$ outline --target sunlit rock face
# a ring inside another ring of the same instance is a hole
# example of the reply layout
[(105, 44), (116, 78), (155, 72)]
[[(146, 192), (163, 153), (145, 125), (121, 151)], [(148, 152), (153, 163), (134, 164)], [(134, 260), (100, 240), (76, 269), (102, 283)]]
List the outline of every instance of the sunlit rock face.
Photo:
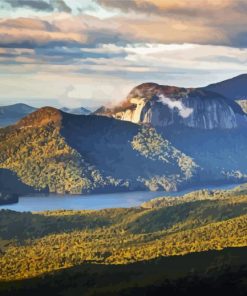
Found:
[(106, 114), (122, 120), (130, 121), (136, 123), (146, 123), (156, 127), (164, 127), (176, 124), (183, 125), (189, 127), (204, 129), (230, 129), (237, 128), (238, 126), (247, 124), (246, 116), (238, 104), (218, 94), (200, 89), (190, 89), (167, 86), (163, 86), (153, 83), (146, 83), (138, 86), (133, 89), (128, 96), (126, 101), (120, 106), (110, 110), (108, 108), (108, 114)]

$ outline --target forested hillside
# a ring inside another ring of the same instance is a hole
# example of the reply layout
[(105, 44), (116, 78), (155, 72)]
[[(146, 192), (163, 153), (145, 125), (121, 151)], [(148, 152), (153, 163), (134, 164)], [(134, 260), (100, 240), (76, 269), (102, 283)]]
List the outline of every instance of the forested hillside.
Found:
[[(247, 206), (246, 185), (229, 191), (199, 191), (177, 198), (168, 197), (155, 199), (144, 204), (140, 208), (118, 209), (108, 209), (97, 211), (59, 211), (36, 213), (21, 213), (5, 210), (0, 211), (0, 291), (4, 295), (32, 295), (29, 293), (42, 293), (48, 289), (62, 295), (133, 295), (133, 289), (140, 295), (148, 295), (172, 289), (177, 289), (179, 295), (187, 295), (182, 292), (192, 288), (196, 296), (200, 287), (212, 283), (219, 288), (227, 282), (232, 282), (232, 293), (246, 291), (247, 287), (244, 283), (240, 284), (235, 282), (246, 276), (246, 263), (245, 249), (226, 249), (228, 248), (247, 247)], [(107, 284), (107, 276), (111, 276), (111, 286)]]
[[(147, 125), (139, 125), (102, 116), (90, 115), (86, 116), (69, 114), (50, 107), (44, 107), (25, 117), (16, 124), (0, 130), (1, 147), (0, 152), (0, 169), (5, 169), (15, 174), (16, 180), (12, 177), (13, 189), (6, 193), (23, 194), (18, 184), (26, 185), (30, 193), (37, 192), (46, 192), (62, 194), (76, 194), (98, 192), (135, 191), (133, 190), (174, 191), (199, 185), (241, 182), (247, 180), (246, 164), (247, 160), (246, 155), (247, 140), (243, 129), (223, 130), (201, 130), (181, 127), (169, 128), (164, 130), (156, 129)], [(0, 192), (6, 191), (5, 182), (10, 183), (7, 175), (0, 175)]]
[(86, 262), (113, 264), (124, 264), (153, 259), (157, 257), (179, 255), (210, 250), (218, 250), (229, 247), (241, 247), (247, 245), (247, 196), (242, 194), (234, 196), (227, 196), (213, 199), (205, 195), (199, 200), (182, 199), (182, 202), (161, 205), (157, 208), (149, 209), (144, 208), (112, 209), (97, 211), (64, 211), (37, 213), (19, 213), (5, 210), (1, 210), (0, 221), (1, 255), (0, 262), (2, 280), (19, 279), (36, 276), (62, 268), (66, 268)]
[(187, 296), (196, 296), (221, 295), (230, 296), (234, 295), (245, 296), (247, 292), (246, 278), (247, 276), (247, 267), (246, 247), (240, 248), (230, 248), (218, 251), (210, 251), (179, 256), (165, 257), (152, 260), (123, 265), (117, 265), (86, 263), (79, 266), (64, 269), (39, 277), (18, 281), (0, 282), (0, 294), (6, 296), (31, 296), (35, 295), (40, 296), (44, 295), (85, 296), (114, 296), (118, 295), (125, 296), (135, 295), (140, 296), (166, 295)]
[(191, 182), (199, 169), (192, 159), (174, 147), (152, 128), (145, 127), (100, 116), (81, 116), (64, 113), (56, 109), (47, 107), (30, 114), (15, 125), (0, 130), (1, 149), (0, 154), (0, 168), (7, 169), (16, 173), (20, 181), (34, 189), (63, 194), (65, 193), (78, 194), (86, 192), (105, 191), (152, 190), (175, 190), (185, 183)]

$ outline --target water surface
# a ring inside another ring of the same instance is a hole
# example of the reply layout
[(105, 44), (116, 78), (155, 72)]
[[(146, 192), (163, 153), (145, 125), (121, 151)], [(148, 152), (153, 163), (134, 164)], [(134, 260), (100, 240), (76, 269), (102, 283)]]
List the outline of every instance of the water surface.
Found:
[[(143, 202), (147, 201), (156, 197), (167, 196), (179, 196), (192, 191), (205, 188), (205, 187), (193, 188), (178, 192), (132, 192), (122, 193), (100, 194), (80, 195), (76, 196), (66, 195), (61, 196), (55, 195), (42, 196), (40, 195), (19, 197), (19, 203), (13, 204), (0, 206), (0, 210), (3, 209), (7, 209), (21, 212), (28, 211), (35, 211), (58, 210), (77, 210), (90, 209), (117, 208), (121, 207), (123, 208), (140, 206)], [(232, 188), (237, 185), (212, 186), (207, 186), (206, 189), (228, 189)]]

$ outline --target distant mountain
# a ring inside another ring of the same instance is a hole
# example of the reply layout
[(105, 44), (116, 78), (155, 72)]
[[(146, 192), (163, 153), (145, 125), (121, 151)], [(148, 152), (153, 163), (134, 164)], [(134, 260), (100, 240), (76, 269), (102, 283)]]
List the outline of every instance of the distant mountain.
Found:
[(91, 111), (87, 109), (82, 107), (76, 108), (70, 108), (65, 107), (61, 108), (61, 111), (72, 114), (79, 115), (87, 115), (91, 114)]
[(0, 106), (0, 127), (4, 127), (15, 123), (22, 118), (28, 114), (35, 111), (37, 109), (35, 108), (25, 104), (19, 103), (17, 104), (5, 106)]
[(0, 140), (1, 144), (0, 157), (0, 168), (7, 169), (16, 173), (18, 177), (23, 183), (36, 189), (40, 189), (58, 193), (70, 193), (116, 191), (143, 190), (175, 190), (192, 181), (199, 169), (194, 161), (176, 148), (152, 128), (146, 128), (138, 125), (101, 116), (94, 116), (72, 115), (50, 107), (42, 108), (20, 120), (17, 124), (0, 130)]
[(220, 82), (209, 85), (203, 89), (215, 92), (233, 100), (247, 100), (247, 74), (243, 74), (236, 77)]
[[(18, 103), (16, 104), (4, 106), (0, 106), (0, 127), (5, 127), (13, 124), (20, 120), (20, 119), (33, 112), (38, 109), (22, 103)], [(88, 115), (92, 112), (91, 111), (87, 109), (82, 107), (78, 108), (70, 108), (64, 107), (60, 109), (67, 113), (81, 115)]]
[(125, 101), (113, 108), (102, 107), (95, 112), (95, 114), (110, 116), (119, 119), (136, 123), (150, 124), (155, 127), (164, 128), (171, 126), (182, 126), (207, 130), (220, 129), (231, 129), (243, 126), (247, 126), (247, 118), (241, 107), (235, 102), (221, 95), (214, 92), (202, 89), (180, 88), (172, 86), (159, 85), (155, 83), (144, 83), (134, 88), (130, 93)]

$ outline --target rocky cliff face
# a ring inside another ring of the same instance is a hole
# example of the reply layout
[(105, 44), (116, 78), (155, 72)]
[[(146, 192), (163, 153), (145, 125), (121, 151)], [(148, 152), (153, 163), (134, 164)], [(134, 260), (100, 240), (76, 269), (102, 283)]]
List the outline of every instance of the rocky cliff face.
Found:
[(146, 83), (138, 86), (133, 89), (128, 96), (126, 101), (121, 105), (112, 109), (105, 109), (105, 112), (98, 112), (105, 115), (112, 116), (118, 119), (129, 121), (136, 123), (145, 123), (157, 127), (164, 127), (174, 125), (183, 125), (189, 127), (204, 129), (208, 130), (213, 129), (232, 129), (247, 124), (246, 116), (238, 104), (218, 94), (201, 89), (190, 89), (166, 86), (162, 86), (154, 83)]

